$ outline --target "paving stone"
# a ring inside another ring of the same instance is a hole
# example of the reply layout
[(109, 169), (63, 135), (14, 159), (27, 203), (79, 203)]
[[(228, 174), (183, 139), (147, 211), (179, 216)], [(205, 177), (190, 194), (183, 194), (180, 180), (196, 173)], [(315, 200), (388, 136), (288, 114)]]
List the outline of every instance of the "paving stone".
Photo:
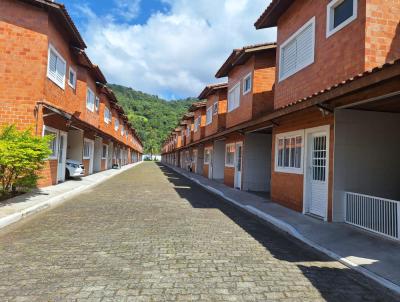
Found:
[(0, 301), (156, 301), (277, 301), (282, 302), (315, 301), (394, 301), (398, 298), (337, 262), (326, 258), (229, 204), (162, 166), (151, 163), (146, 163), (121, 174), (53, 209), (0, 232)]

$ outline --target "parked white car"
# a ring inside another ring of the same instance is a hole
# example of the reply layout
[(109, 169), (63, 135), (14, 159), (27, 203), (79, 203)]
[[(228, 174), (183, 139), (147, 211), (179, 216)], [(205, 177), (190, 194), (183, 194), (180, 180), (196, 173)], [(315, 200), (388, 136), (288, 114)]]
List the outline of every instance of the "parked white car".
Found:
[(66, 161), (66, 178), (73, 178), (80, 177), (84, 176), (85, 172), (85, 170), (83, 164), (79, 161), (68, 159)]

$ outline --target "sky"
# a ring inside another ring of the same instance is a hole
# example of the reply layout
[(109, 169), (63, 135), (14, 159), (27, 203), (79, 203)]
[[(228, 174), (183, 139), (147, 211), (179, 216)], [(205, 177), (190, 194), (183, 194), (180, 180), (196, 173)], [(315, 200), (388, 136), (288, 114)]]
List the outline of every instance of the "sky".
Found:
[(254, 23), (270, 2), (270, 0), (60, 0), (67, 8), (88, 46), (87, 51), (92, 62), (100, 66), (109, 83), (119, 84), (159, 96), (168, 100), (189, 97), (196, 97), (206, 85), (223, 81), (214, 77), (215, 73), (234, 49), (253, 44), (276, 41), (276, 33), (274, 29), (255, 30)]

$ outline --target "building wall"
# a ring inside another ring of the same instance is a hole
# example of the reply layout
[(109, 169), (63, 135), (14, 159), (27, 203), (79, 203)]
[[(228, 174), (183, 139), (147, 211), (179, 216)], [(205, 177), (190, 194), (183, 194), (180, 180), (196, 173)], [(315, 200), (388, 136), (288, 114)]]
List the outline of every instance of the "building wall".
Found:
[[(332, 113), (324, 118), (319, 110), (313, 108), (298, 112), (277, 120), (278, 126), (273, 127), (272, 148), (272, 155), (271, 192), (271, 199), (276, 202), (281, 204), (296, 211), (301, 212), (303, 208), (304, 178), (304, 174), (297, 174), (277, 172), (275, 170), (275, 157), (276, 135), (282, 133), (328, 125), (330, 125), (329, 164), (329, 173), (328, 180), (329, 184), (328, 189), (328, 219), (331, 220), (332, 196), (333, 170), (334, 136), (334, 118)], [(303, 158), (305, 156), (303, 151)]]
[(274, 105), (274, 96), (275, 74), (275, 67), (276, 61), (275, 50), (271, 50), (259, 54), (255, 56), (255, 65), (253, 79), (253, 92), (252, 117), (255, 118), (260, 116), (266, 113), (273, 111)]
[(228, 78), (228, 92), (238, 83), (240, 83), (240, 106), (231, 112), (227, 112), (226, 117), (226, 127), (229, 128), (249, 120), (252, 118), (252, 109), (253, 91), (250, 92), (243, 96), (243, 86), (242, 79), (246, 76), (251, 72), (253, 73), (254, 71), (255, 60), (253, 55), (253, 57), (247, 61), (244, 65), (237, 66), (229, 73)]
[(343, 221), (345, 213), (345, 192), (351, 192), (369, 195), (396, 200), (400, 200), (400, 188), (398, 180), (400, 179), (400, 161), (397, 156), (400, 152), (400, 135), (397, 129), (400, 127), (400, 118), (398, 114), (349, 110), (336, 110), (335, 115), (335, 160), (333, 216), (334, 221)]
[(207, 108), (211, 107), (217, 100), (218, 104), (218, 114), (213, 116), (212, 123), (206, 126), (205, 127), (205, 137), (210, 136), (226, 128), (226, 124), (227, 102), (227, 89), (220, 89), (214, 93), (208, 96), (207, 101)]
[(47, 63), (47, 47), (48, 19), (47, 15), (44, 11), (18, 1), (6, 0), (0, 1), (0, 54), (0, 125), (15, 123), (19, 129), (34, 128), (36, 123), (34, 111), (35, 107), (35, 103), (43, 98), (44, 83)]
[(400, 24), (399, 20), (400, 12), (400, 2), (397, 0), (367, 0), (366, 15), (366, 59), (365, 68), (368, 69), (384, 64), (386, 62), (400, 58)]
[(331, 1), (325, 0), (305, 0), (303, 1), (295, 1), (281, 17), (278, 21), (278, 26), (277, 43), (278, 45), (276, 62), (278, 67), (276, 71), (276, 78), (279, 79), (279, 47), (283, 43), (294, 33), (313, 17), (316, 17), (316, 32), (315, 59), (314, 63), (305, 68), (281, 82), (277, 81), (275, 89), (275, 108), (279, 108), (290, 103), (311, 95), (316, 92), (331, 86), (360, 73), (365, 70), (365, 45), (366, 0), (358, 0), (358, 18), (339, 31), (327, 38), (326, 35), (326, 24), (327, 4)]
[[(194, 120), (195, 120), (199, 117), (201, 117), (201, 122), (199, 127), (197, 131), (193, 131), (193, 141), (195, 142), (203, 138), (205, 133), (206, 115), (206, 109), (204, 108), (203, 108), (196, 110), (194, 113)], [(193, 129), (194, 130), (194, 126)]]

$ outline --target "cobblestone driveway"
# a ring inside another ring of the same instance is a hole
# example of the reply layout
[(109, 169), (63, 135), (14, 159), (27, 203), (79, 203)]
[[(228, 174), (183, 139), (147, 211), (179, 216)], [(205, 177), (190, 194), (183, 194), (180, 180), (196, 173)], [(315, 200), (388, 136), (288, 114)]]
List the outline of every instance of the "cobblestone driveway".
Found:
[(231, 206), (167, 169), (151, 163), (146, 163), (114, 178), (59, 207), (0, 233), (0, 301), (228, 301), (392, 301), (396, 298), (387, 296), (382, 289), (369, 284), (367, 280), (347, 269), (338, 263), (322, 257)]

